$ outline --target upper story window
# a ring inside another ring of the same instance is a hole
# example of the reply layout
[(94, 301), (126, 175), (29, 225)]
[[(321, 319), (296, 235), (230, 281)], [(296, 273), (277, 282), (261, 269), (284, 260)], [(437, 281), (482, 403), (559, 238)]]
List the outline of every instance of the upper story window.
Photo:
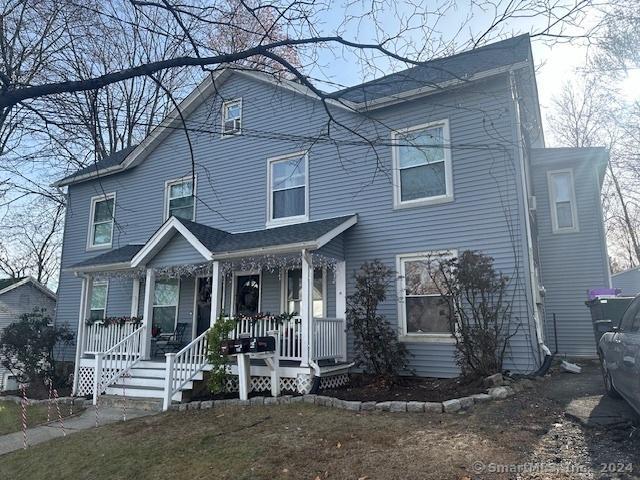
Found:
[(110, 248), (112, 244), (112, 240), (114, 224), (115, 202), (115, 193), (108, 193), (110, 194), (96, 196), (91, 199), (90, 218), (89, 233), (87, 245), (88, 248)]
[(165, 219), (173, 216), (191, 221), (195, 220), (194, 185), (195, 184), (191, 176), (167, 182), (165, 188)]
[(569, 233), (578, 231), (578, 226), (573, 171), (569, 169), (565, 170), (548, 171), (548, 183), (550, 199), (552, 227), (554, 233)]
[(92, 287), (90, 305), (90, 319), (93, 321), (104, 320), (106, 313), (108, 293), (108, 281), (94, 281)]
[(308, 156), (306, 152), (299, 152), (294, 154), (268, 159), (268, 224), (293, 223), (297, 221), (303, 221), (308, 219)]
[(397, 131), (392, 134), (393, 152), (394, 194), (394, 204), (395, 208), (445, 202), (453, 200), (453, 190), (451, 160), (451, 154), (449, 146), (449, 131), (447, 120)]
[(432, 278), (433, 262), (454, 256), (455, 252), (433, 252), (435, 253), (400, 255), (398, 259), (398, 269), (400, 273), (399, 288), (399, 307), (400, 329), (404, 337), (419, 338), (438, 338), (451, 339), (451, 334), (449, 310)]
[(242, 102), (240, 98), (236, 100), (228, 101), (223, 103), (222, 111), (223, 119), (222, 132), (223, 136), (232, 135), (241, 133), (242, 117)]

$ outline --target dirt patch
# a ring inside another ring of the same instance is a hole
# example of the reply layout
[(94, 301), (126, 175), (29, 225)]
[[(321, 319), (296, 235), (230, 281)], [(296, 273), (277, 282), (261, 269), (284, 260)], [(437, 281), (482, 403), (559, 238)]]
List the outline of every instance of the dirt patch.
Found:
[(402, 377), (394, 386), (388, 386), (376, 381), (373, 377), (359, 374), (352, 374), (348, 385), (338, 388), (320, 390), (320, 394), (334, 397), (345, 400), (366, 401), (422, 401), (439, 402), (455, 398), (465, 397), (486, 391), (481, 380), (469, 381), (458, 379), (444, 379), (409, 377)]

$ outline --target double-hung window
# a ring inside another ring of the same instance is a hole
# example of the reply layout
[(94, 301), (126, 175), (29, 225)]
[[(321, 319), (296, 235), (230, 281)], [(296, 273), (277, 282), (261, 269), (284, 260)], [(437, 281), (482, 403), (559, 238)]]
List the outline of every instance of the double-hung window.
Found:
[(439, 252), (437, 253), (402, 255), (398, 257), (398, 267), (400, 274), (399, 287), (399, 307), (400, 329), (403, 336), (417, 338), (421, 337), (430, 338), (451, 338), (451, 332), (449, 308), (445, 300), (441, 295), (432, 278), (437, 278), (437, 270), (436, 263), (442, 259), (451, 258), (454, 254), (450, 252)]
[(548, 171), (548, 184), (550, 199), (552, 227), (554, 233), (569, 233), (578, 231), (578, 224), (573, 171), (569, 169), (564, 170)]
[(106, 316), (107, 301), (108, 293), (108, 281), (94, 281), (92, 286), (90, 304), (90, 319), (93, 321), (97, 321), (104, 320)]
[[(301, 314), (302, 289), (302, 269), (288, 269), (285, 278), (286, 285), (285, 296), (285, 312)], [(326, 291), (325, 282), (324, 269), (320, 268), (315, 268), (314, 273), (312, 298), (313, 306), (313, 317), (321, 318), (326, 316), (325, 303)]]
[(112, 244), (112, 240), (114, 224), (115, 202), (115, 192), (103, 195), (96, 196), (91, 199), (90, 219), (89, 236), (87, 244), (87, 248), (109, 248)]
[(167, 182), (165, 189), (165, 219), (173, 216), (191, 221), (195, 220), (194, 185), (194, 180), (191, 176), (184, 178)]
[(396, 208), (415, 205), (439, 203), (453, 200), (453, 190), (448, 120), (435, 123), (414, 127), (394, 132), (392, 136), (394, 184), (394, 204)]
[(156, 281), (154, 291), (153, 317), (152, 326), (160, 329), (160, 333), (169, 333), (174, 332), (176, 325), (178, 312), (179, 294), (179, 279), (162, 279)]
[(241, 134), (242, 118), (242, 103), (241, 99), (237, 99), (230, 101), (224, 102), (222, 110), (223, 119), (222, 132), (223, 136)]
[(308, 219), (308, 156), (306, 152), (299, 152), (294, 154), (268, 159), (268, 224), (291, 223)]

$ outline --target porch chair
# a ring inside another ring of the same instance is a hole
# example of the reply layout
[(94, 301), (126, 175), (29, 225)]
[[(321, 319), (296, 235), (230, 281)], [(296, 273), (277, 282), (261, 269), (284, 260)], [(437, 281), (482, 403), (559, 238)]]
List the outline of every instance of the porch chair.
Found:
[(186, 343), (184, 337), (185, 332), (188, 325), (187, 323), (177, 322), (174, 332), (166, 333), (160, 333), (156, 341), (156, 350), (155, 354), (157, 355), (176, 352), (182, 348)]

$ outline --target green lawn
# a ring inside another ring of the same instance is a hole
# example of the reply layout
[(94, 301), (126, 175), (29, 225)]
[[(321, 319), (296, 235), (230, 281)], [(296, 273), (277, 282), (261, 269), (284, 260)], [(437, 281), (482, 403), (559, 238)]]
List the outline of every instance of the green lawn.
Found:
[[(21, 430), (21, 406), (12, 402), (6, 401), (0, 402), (0, 435), (15, 432)], [(27, 425), (30, 427), (46, 422), (47, 418), (47, 405), (34, 405), (27, 407)], [(70, 406), (60, 404), (60, 408), (62, 416), (68, 416), (70, 412)], [(54, 405), (51, 406), (51, 419), (57, 419), (57, 411)], [(78, 411), (78, 407), (74, 407), (74, 413)]]

